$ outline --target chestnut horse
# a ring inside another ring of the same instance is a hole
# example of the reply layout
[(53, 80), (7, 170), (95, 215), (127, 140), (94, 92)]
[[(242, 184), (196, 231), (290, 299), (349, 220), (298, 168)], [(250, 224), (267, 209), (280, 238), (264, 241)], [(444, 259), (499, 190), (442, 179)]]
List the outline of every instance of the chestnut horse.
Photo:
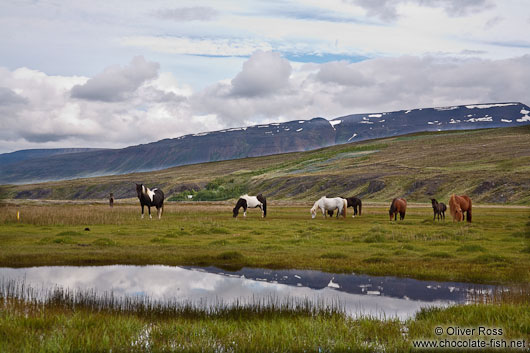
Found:
[(405, 215), (407, 204), (406, 200), (402, 198), (394, 198), (391, 204), (389, 211), (390, 221), (391, 221), (393, 217), (396, 222), (397, 220), (397, 214), (399, 213), (401, 221), (405, 218)]
[(472, 204), (471, 200), (467, 195), (463, 195), (459, 196), (454, 194), (450, 197), (449, 204), (450, 212), (453, 218), (453, 221), (464, 221), (464, 211), (466, 214), (467, 222), (472, 223)]

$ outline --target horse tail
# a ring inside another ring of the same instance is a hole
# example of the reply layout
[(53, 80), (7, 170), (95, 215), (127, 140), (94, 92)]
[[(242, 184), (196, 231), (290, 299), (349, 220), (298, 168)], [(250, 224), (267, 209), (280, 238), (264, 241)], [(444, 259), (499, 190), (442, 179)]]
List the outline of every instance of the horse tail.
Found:
[(266, 217), (267, 213), (267, 202), (265, 197), (260, 193), (255, 197), (262, 203), (263, 211), (263, 217)]
[(361, 216), (362, 212), (362, 202), (359, 198), (358, 200), (359, 200), (358, 204), (359, 208), (359, 216)]
[(470, 224), (472, 221), (472, 202), (470, 198), (468, 197), (467, 197), (469, 204), (469, 206), (467, 212), (467, 220)]
[(348, 203), (346, 199), (343, 199), (343, 216), (345, 219), (346, 215), (346, 212)]

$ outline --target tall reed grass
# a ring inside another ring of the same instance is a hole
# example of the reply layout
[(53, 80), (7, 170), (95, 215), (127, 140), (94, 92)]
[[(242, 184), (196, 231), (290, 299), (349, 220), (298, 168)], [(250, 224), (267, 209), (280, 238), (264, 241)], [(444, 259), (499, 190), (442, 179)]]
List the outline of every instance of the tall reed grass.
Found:
[(313, 301), (308, 298), (289, 298), (283, 299), (273, 296), (263, 298), (253, 297), (248, 300), (242, 298), (228, 304), (220, 299), (211, 301), (203, 299), (182, 301), (177, 298), (171, 298), (167, 300), (157, 300), (141, 295), (136, 296), (116, 295), (112, 292), (98, 292), (94, 290), (77, 290), (58, 286), (51, 289), (28, 286), (24, 281), (1, 279), (0, 284), (0, 301), (5, 304), (11, 301), (24, 301), (27, 307), (34, 307), (59, 308), (68, 310), (83, 309), (96, 312), (105, 312), (115, 314), (134, 314), (141, 317), (158, 318), (164, 318), (177, 317), (193, 319), (204, 319), (210, 317), (230, 319), (241, 319), (283, 317), (313, 317), (330, 318), (336, 316), (345, 317), (345, 309), (338, 300), (323, 300)]

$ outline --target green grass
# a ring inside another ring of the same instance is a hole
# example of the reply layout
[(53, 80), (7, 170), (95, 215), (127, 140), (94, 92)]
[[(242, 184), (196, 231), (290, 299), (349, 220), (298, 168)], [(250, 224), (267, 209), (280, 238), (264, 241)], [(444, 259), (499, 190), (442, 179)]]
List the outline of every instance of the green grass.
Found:
[[(219, 303), (205, 308), (189, 303), (170, 303), (165, 305), (147, 298), (137, 299), (131, 297), (118, 301), (109, 294), (97, 295), (92, 291), (74, 294), (56, 287), (44, 303), (32, 300), (22, 301), (23, 295), (36, 290), (14, 282), (2, 282), (0, 286), (0, 349), (4, 352), (83, 352), (106, 351), (165, 352), (169, 351), (202, 352), (276, 352), (280, 351), (307, 352), (378, 352), (382, 351), (403, 352), (410, 351), (415, 340), (466, 339), (480, 339), (488, 341), (492, 338), (511, 340), (530, 340), (530, 306), (528, 285), (497, 292), (484, 297), (490, 304), (479, 303), (441, 308), (426, 308), (417, 313), (415, 317), (404, 321), (388, 317), (347, 317), (337, 305), (313, 304), (308, 299), (279, 301), (273, 298), (243, 306), (238, 304), (226, 305)], [(475, 332), (472, 336), (435, 335), (435, 327), (479, 328), (484, 327), (502, 330), (502, 336), (492, 337)]]
[[(247, 218), (232, 218), (232, 204), (206, 204), (168, 203), (162, 220), (140, 219), (138, 205), (117, 205), (111, 210), (105, 205), (35, 205), (29, 203), (22, 205), (0, 205), (0, 266), (77, 265), (116, 264), (149, 264), (213, 266), (236, 268), (247, 267), (312, 269), (332, 272), (348, 272), (409, 277), (423, 279), (485, 283), (521, 283), (530, 281), (529, 238), (518, 235), (528, 231), (528, 208), (474, 207), (474, 223), (433, 222), (430, 208), (409, 205), (405, 221), (389, 222), (387, 207), (365, 204), (362, 217), (351, 218), (351, 211), (346, 219), (310, 218), (309, 206), (282, 206), (270, 204), (267, 218), (263, 219), (259, 210), (249, 209)], [(16, 221), (16, 211), (21, 213), (21, 222)]]

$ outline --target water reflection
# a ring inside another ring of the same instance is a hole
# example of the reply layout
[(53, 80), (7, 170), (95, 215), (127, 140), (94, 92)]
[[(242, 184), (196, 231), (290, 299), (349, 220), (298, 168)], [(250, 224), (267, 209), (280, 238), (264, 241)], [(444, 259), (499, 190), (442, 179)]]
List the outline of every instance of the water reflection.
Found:
[(116, 296), (147, 296), (152, 299), (164, 301), (171, 300), (214, 302), (222, 301), (227, 304), (237, 301), (244, 303), (272, 297), (280, 299), (307, 299), (328, 303), (339, 302), (350, 316), (367, 315), (406, 318), (410, 317), (422, 307), (435, 306), (444, 306), (456, 303), (465, 303), (470, 291), (484, 291), (493, 290), (491, 286), (468, 284), (464, 283), (423, 281), (403, 278), (370, 276), (349, 274), (333, 274), (316, 271), (300, 270), (275, 270), (244, 268), (238, 271), (226, 271), (213, 267), (202, 268), (159, 266), (135, 266), (113, 265), (115, 266), (74, 267), (0, 268), (0, 279), (24, 281), (27, 285), (40, 289), (49, 289), (57, 286), (78, 290), (94, 289), (99, 292), (112, 292)]

